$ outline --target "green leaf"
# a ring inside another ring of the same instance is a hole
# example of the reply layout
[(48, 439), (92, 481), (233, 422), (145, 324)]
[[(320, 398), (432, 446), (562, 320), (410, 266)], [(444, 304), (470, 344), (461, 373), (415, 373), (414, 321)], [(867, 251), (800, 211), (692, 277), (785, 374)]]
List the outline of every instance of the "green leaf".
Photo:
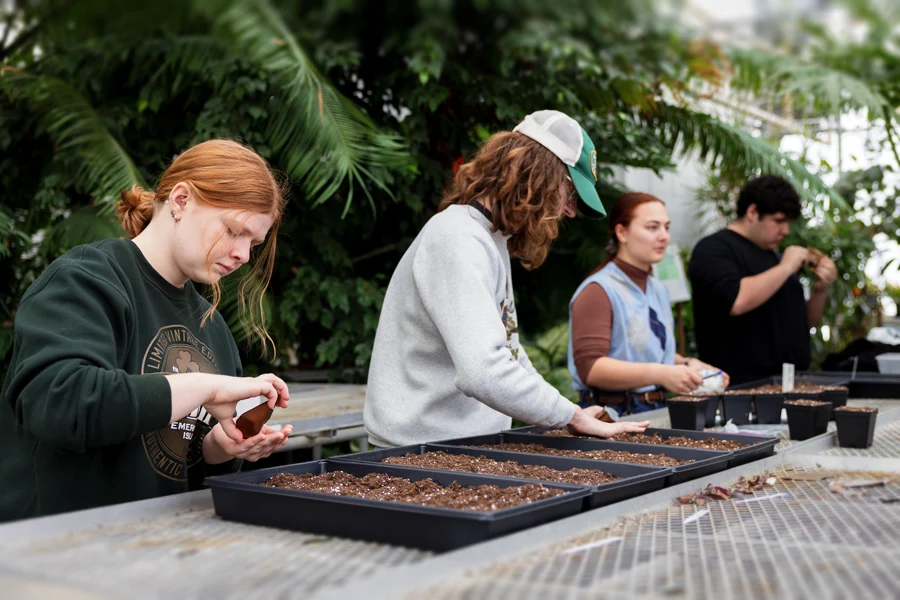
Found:
[(792, 183), (801, 197), (814, 206), (823, 207), (823, 198), (829, 198), (833, 206), (850, 213), (852, 209), (843, 198), (809, 171), (802, 163), (781, 153), (764, 139), (753, 135), (733, 125), (720, 121), (709, 115), (661, 102), (654, 111), (644, 116), (645, 124), (654, 129), (664, 142), (674, 151), (685, 155), (697, 150), (701, 159), (705, 159), (714, 164), (727, 164), (732, 168), (748, 174), (765, 173), (780, 175)]
[(109, 131), (87, 100), (66, 82), (54, 77), (43, 75), (35, 76), (8, 68), (0, 71), (0, 91), (14, 103), (37, 116), (40, 126), (53, 139), (58, 152), (74, 159), (78, 166), (74, 176), (77, 187), (90, 194), (102, 209), (103, 214), (111, 214), (121, 191), (136, 185), (148, 187), (131, 158)]
[(348, 99), (340, 94), (318, 70), (275, 7), (267, 0), (241, 0), (234, 2), (219, 0), (196, 0), (196, 6), (212, 20), (218, 32), (237, 50), (258, 63), (281, 81), (283, 92), (270, 108), (272, 115), (265, 135), (289, 175), (300, 182), (307, 196), (317, 205), (338, 193), (344, 183), (350, 183), (344, 214), (352, 204), (355, 189), (359, 187), (371, 202), (368, 183), (390, 194), (385, 182), (373, 174), (376, 168), (401, 165), (408, 160), (405, 148), (397, 136), (379, 131), (368, 117)]

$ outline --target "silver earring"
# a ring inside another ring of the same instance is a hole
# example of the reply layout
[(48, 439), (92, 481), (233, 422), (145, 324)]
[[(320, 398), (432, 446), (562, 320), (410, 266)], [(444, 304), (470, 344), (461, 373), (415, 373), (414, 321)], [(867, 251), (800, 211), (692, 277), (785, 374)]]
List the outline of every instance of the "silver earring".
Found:
[(170, 213), (171, 215), (174, 220), (175, 218), (176, 222), (178, 219), (173, 208), (172, 210), (171, 208)]

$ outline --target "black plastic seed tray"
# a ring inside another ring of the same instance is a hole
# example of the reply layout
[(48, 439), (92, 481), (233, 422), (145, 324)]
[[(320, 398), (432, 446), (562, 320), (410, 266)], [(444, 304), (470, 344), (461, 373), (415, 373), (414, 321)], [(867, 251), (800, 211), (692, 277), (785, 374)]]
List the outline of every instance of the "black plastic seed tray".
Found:
[(281, 473), (316, 475), (334, 471), (344, 471), (358, 477), (371, 473), (381, 473), (414, 481), (428, 479), (445, 486), (455, 482), (465, 486), (488, 485), (507, 487), (524, 485), (524, 480), (373, 464), (342, 462), (324, 460), (270, 468), (261, 470), (206, 478), (205, 483), (211, 487), (215, 512), (222, 518), (245, 523), (439, 551), (451, 550), (576, 514), (581, 510), (584, 500), (591, 492), (587, 487), (543, 482), (544, 487), (564, 489), (565, 494), (524, 505), (492, 512), (478, 512), (292, 490), (261, 485), (272, 476)]
[(437, 445), (466, 446), (489, 445), (507, 443), (534, 443), (553, 448), (572, 450), (604, 450), (624, 451), (642, 454), (664, 454), (679, 460), (689, 460), (693, 462), (673, 467), (666, 478), (665, 485), (670, 486), (723, 470), (727, 467), (732, 452), (689, 449), (673, 447), (654, 447), (650, 445), (556, 436), (548, 436), (539, 434), (517, 433), (512, 430), (508, 432), (436, 442)]
[[(775, 454), (775, 447), (780, 440), (778, 438), (747, 435), (700, 431), (656, 428), (647, 428), (644, 433), (650, 435), (657, 434), (664, 439), (675, 437), (685, 437), (695, 440), (705, 440), (714, 439), (734, 441), (746, 445), (742, 448), (732, 451), (728, 463), (728, 468), (730, 468), (758, 460)], [(533, 426), (508, 431), (504, 433), (531, 433), (542, 434), (547, 428)], [(658, 445), (630, 442), (621, 442), (623, 443), (660, 448), (671, 448), (674, 446)]]
[[(420, 444), (335, 457), (334, 462), (355, 462), (378, 463), (389, 457), (440, 451), (458, 455), (483, 456), (500, 462), (511, 461), (526, 465), (539, 465), (563, 471), (574, 468), (597, 470), (622, 478), (617, 481), (588, 487), (592, 492), (585, 500), (585, 510), (600, 507), (664, 488), (666, 478), (670, 473), (672, 468), (603, 461), (599, 461), (552, 456), (467, 448), (455, 446), (443, 446), (436, 444)], [(430, 467), (418, 467), (402, 465), (405, 467), (430, 470)], [(509, 478), (506, 476), (479, 474), (483, 476)], [(534, 481), (528, 478), (520, 481)]]
[(849, 387), (849, 394), (851, 398), (890, 399), (900, 399), (900, 377), (893, 375), (881, 374), (866, 372), (861, 374), (857, 373), (854, 379), (841, 383)]

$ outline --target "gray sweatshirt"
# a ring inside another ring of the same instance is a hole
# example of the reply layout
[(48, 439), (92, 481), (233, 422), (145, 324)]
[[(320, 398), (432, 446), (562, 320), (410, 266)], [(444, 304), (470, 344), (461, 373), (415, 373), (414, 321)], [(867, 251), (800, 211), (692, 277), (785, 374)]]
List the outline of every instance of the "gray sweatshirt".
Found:
[(430, 219), (402, 258), (391, 279), (380, 316), (370, 368), (363, 419), (372, 445), (394, 446), (498, 432), (511, 426), (511, 416), (531, 424), (558, 427), (570, 422), (576, 407), (536, 372), (519, 342), (507, 243), (508, 237), (499, 232), (491, 233), (491, 222), (473, 206), (454, 205)]

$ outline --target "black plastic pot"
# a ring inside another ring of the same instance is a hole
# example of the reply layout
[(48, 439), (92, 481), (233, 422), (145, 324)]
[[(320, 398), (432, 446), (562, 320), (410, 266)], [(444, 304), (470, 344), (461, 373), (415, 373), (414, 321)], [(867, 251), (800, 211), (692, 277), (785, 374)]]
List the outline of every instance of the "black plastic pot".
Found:
[(794, 440), (805, 440), (818, 435), (825, 434), (832, 409), (831, 403), (816, 400), (819, 404), (813, 406), (793, 404), (789, 402), (785, 404), (788, 420), (790, 438)]
[(868, 448), (872, 445), (877, 417), (877, 408), (869, 412), (833, 410), (833, 418), (837, 424), (838, 439), (840, 447), (859, 448)]
[[(758, 394), (754, 395), (754, 399), (756, 410), (756, 415), (757, 423), (764, 424), (780, 424), (782, 410), (787, 394), (779, 394)], [(790, 398), (794, 400), (800, 398)]]
[(707, 406), (712, 402), (712, 398), (692, 398), (688, 399), (670, 398), (667, 402), (672, 429), (703, 431), (706, 421)]
[(727, 423), (730, 419), (734, 425), (749, 424), (750, 420), (751, 404), (754, 397), (750, 394), (726, 394), (722, 396), (723, 418), (723, 423)]
[[(846, 406), (849, 395), (849, 389), (843, 386), (841, 386), (834, 389), (825, 390), (822, 395), (822, 400), (831, 402), (834, 409), (839, 407)], [(835, 420), (835, 413), (834, 410), (832, 412), (831, 420)]]
[(714, 427), (716, 424), (716, 415), (720, 402), (721, 396), (717, 395), (709, 395), (709, 401), (706, 408), (705, 421), (705, 427)]

